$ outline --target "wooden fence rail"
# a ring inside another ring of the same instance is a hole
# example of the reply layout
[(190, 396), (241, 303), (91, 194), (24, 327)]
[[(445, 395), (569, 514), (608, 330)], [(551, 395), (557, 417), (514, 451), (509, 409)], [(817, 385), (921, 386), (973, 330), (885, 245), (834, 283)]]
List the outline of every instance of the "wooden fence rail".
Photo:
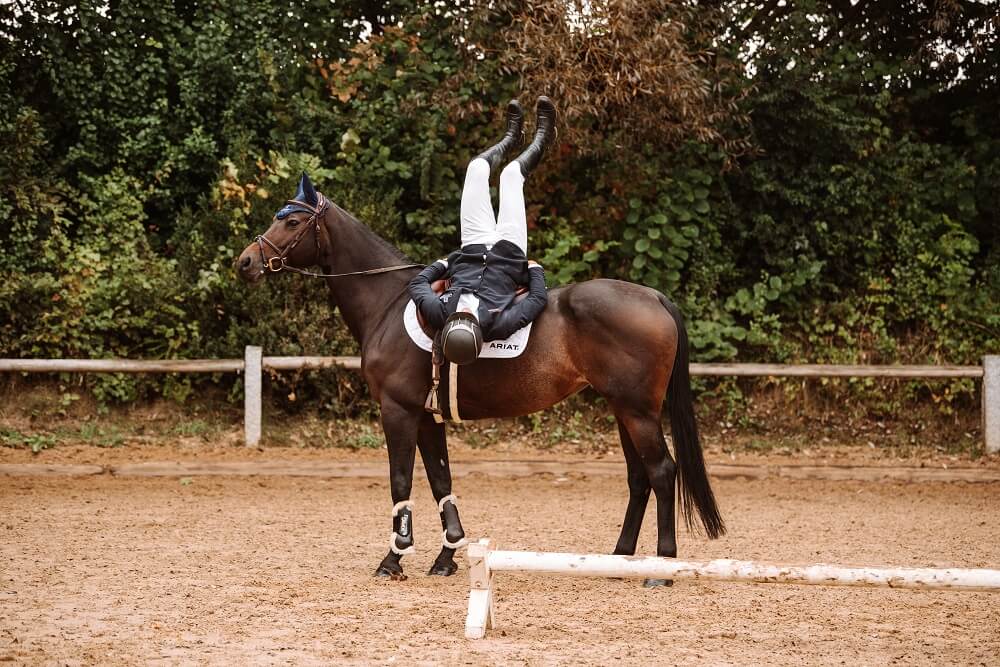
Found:
[[(339, 367), (356, 370), (361, 368), (361, 358), (349, 356), (263, 356), (260, 346), (246, 346), (244, 359), (164, 360), (91, 359), (0, 359), (0, 372), (66, 372), (75, 373), (98, 372), (125, 373), (200, 373), (243, 372), (245, 376), (245, 439), (248, 446), (258, 446), (261, 434), (261, 378), (263, 370), (301, 370)], [(987, 355), (981, 366), (875, 365), (857, 365), (813, 364), (809, 365), (761, 364), (691, 364), (690, 371), (695, 376), (787, 377), (826, 378), (862, 377), (943, 379), (948, 378), (981, 378), (983, 383), (982, 398), (982, 415), (984, 439), (987, 453), (1000, 452), (1000, 355)]]
[(894, 378), (982, 378), (985, 369), (981, 366), (936, 366), (918, 365), (900, 366), (880, 365), (760, 364), (753, 363), (735, 364), (705, 364), (691, 363), (690, 368), (691, 375), (702, 376), (786, 377), (871, 377)]

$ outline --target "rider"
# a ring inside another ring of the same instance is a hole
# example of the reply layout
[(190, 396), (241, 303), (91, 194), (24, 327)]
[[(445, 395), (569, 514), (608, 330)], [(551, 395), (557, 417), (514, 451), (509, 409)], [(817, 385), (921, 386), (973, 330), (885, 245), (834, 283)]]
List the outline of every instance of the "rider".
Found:
[[(503, 340), (533, 320), (544, 310), (547, 300), (543, 267), (527, 258), (527, 224), (523, 192), (524, 180), (536, 167), (555, 134), (556, 111), (550, 99), (542, 95), (536, 103), (536, 131), (532, 142), (518, 157), (504, 168), (500, 177), (500, 214), (495, 218), (489, 191), (489, 176), (522, 141), (523, 110), (517, 100), (511, 100), (506, 109), (507, 129), (501, 141), (479, 155), (468, 164), (461, 202), (461, 248), (424, 269), (410, 283), (410, 295), (430, 328), (442, 331), (442, 349), (447, 359), (457, 364), (470, 363), (478, 357), (483, 341)], [(430, 285), (443, 278), (450, 279), (450, 286), (439, 298)], [(529, 293), (522, 301), (513, 302), (518, 287), (527, 284)]]

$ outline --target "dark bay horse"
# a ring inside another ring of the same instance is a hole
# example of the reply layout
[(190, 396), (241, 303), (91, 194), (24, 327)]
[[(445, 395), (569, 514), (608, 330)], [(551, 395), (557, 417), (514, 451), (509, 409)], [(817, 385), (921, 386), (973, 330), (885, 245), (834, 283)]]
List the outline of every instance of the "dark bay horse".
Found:
[[(469, 419), (521, 416), (540, 411), (591, 385), (607, 401), (616, 417), (627, 468), (629, 498), (615, 554), (634, 554), (651, 489), (657, 501), (658, 556), (676, 557), (675, 517), (675, 481), (689, 528), (696, 510), (710, 539), (726, 532), (705, 469), (695, 418), (690, 384), (687, 335), (679, 309), (657, 290), (617, 280), (593, 280), (550, 290), (546, 311), (535, 321), (526, 350), (514, 359), (482, 359), (461, 368), (460, 416)], [(362, 373), (379, 406), (388, 452), (394, 529), (390, 549), (375, 574), (402, 579), (401, 555), (412, 551), (410, 498), (416, 449), (420, 451), (442, 520), (444, 544), (429, 573), (448, 576), (456, 571), (455, 548), (464, 538), (452, 490), (445, 429), (423, 407), (431, 382), (431, 355), (415, 346), (403, 328), (403, 310), (409, 298), (407, 284), (417, 271), (400, 252), (351, 215), (320, 196), (305, 209), (275, 219), (268, 231), (245, 249), (235, 263), (241, 279), (252, 284), (273, 272), (319, 266), (326, 275), (330, 294), (361, 349)], [(676, 464), (667, 448), (661, 424), (661, 409), (666, 395)]]

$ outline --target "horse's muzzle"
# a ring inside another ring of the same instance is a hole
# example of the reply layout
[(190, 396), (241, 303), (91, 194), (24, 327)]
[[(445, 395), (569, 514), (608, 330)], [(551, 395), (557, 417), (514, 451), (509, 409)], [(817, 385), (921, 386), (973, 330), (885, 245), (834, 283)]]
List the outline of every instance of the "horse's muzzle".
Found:
[(240, 279), (244, 282), (249, 284), (253, 284), (257, 282), (263, 277), (264, 269), (256, 244), (246, 248), (234, 262), (234, 267)]

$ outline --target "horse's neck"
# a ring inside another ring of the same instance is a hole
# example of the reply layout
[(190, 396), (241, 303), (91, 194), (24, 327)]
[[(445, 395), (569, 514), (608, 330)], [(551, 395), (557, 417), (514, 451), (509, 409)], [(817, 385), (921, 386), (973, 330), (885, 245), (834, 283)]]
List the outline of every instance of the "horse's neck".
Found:
[[(397, 314), (390, 311), (395, 308), (401, 318), (408, 281), (413, 271), (401, 271), (327, 279), (327, 284), (347, 326), (363, 350), (375, 337), (381, 324)], [(333, 209), (325, 221), (329, 250), (325, 269), (332, 273), (347, 273), (408, 263), (383, 244), (373, 232), (362, 224)]]

